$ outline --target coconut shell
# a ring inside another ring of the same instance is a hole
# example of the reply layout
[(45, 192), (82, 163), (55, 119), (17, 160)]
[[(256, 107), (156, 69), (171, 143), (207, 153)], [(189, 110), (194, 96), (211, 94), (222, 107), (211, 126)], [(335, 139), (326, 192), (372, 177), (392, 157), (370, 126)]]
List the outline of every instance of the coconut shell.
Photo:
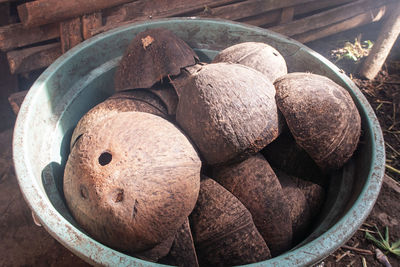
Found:
[(151, 249), (147, 250), (143, 252), (134, 253), (133, 256), (147, 261), (156, 262), (160, 260), (158, 259), (165, 257), (170, 251), (172, 247), (174, 240), (175, 236), (172, 235), (162, 242)]
[(94, 107), (85, 114), (80, 120), (75, 128), (71, 139), (70, 146), (71, 150), (77, 139), (90, 128), (99, 121), (103, 120), (107, 117), (113, 116), (116, 114), (123, 112), (136, 111), (149, 113), (163, 117), (163, 118), (167, 118), (167, 110), (160, 99), (155, 95), (145, 90), (132, 90), (130, 91), (118, 92)]
[(175, 115), (178, 103), (178, 96), (174, 88), (171, 84), (167, 83), (162, 83), (164, 84), (157, 84), (151, 88), (149, 90), (160, 98), (166, 107), (169, 115)]
[(160, 261), (162, 263), (176, 266), (185, 267), (198, 267), (199, 265), (192, 235), (188, 218), (181, 227), (180, 227), (175, 235), (173, 244), (169, 253), (165, 258)]
[(270, 258), (270, 252), (265, 242), (255, 226), (250, 213), (238, 199), (216, 182), (209, 178), (204, 178), (201, 182), (199, 197), (195, 208), (190, 216), (192, 229), (193, 233), (193, 237), (201, 266), (228, 266), (252, 263), (264, 260)]
[(214, 58), (213, 63), (222, 62), (227, 62), (241, 64), (255, 69), (263, 73), (272, 83), (281, 76), (287, 74), (287, 68), (285, 60), (281, 54), (277, 50), (271, 46), (267, 44), (259, 42), (244, 42), (229, 47), (223, 50)]
[(175, 234), (178, 228), (183, 224), (195, 205), (199, 191), (201, 162), (197, 153), (189, 141), (176, 126), (159, 116), (140, 112), (123, 112), (108, 117), (88, 127), (85, 133), (78, 139), (69, 156), (66, 164), (64, 176), (64, 192), (67, 204), (72, 214), (80, 226), (94, 238), (112, 248), (129, 253), (141, 252), (152, 248)]
[(311, 222), (311, 210), (309, 206), (306, 198), (302, 191), (293, 180), (291, 177), (280, 171), (276, 170), (276, 174), (282, 187), (283, 193), (289, 205), (291, 219), (292, 223), (293, 237), (294, 243), (296, 243), (302, 239), (307, 233)]
[(254, 223), (266, 242), (271, 252), (272, 256), (276, 256), (290, 249), (292, 242), (292, 228), (291, 205), (287, 201), (283, 190), (274, 172), (262, 155), (258, 154), (239, 163), (214, 169), (213, 173), (216, 181), (219, 183), (241, 201), (245, 207), (249, 210), (253, 218)]
[(179, 97), (179, 101), (176, 114), (176, 119), (178, 123), (189, 136), (199, 149), (206, 162), (211, 165), (222, 164), (232, 161), (238, 161), (256, 153), (278, 136), (279, 132), (279, 116), (274, 98), (275, 90), (272, 84), (259, 72), (253, 69), (239, 64), (217, 63), (203, 66), (184, 80), (176, 84)]
[(275, 140), (263, 149), (261, 153), (271, 165), (281, 170), (284, 170), (287, 174), (304, 179), (309, 180), (322, 186), (327, 186), (329, 181), (327, 176), (318, 166), (305, 150), (300, 147), (289, 132), (283, 133)]
[(275, 85), (277, 91), (276, 100), (278, 106), (285, 118), (288, 126), (297, 143), (306, 151), (321, 168), (326, 169), (337, 169), (343, 166), (346, 161), (350, 158), (357, 147), (361, 130), (361, 119), (357, 109), (350, 95), (345, 89), (326, 77), (309, 73), (290, 73), (276, 80)]
[(149, 29), (138, 34), (131, 42), (121, 60), (115, 75), (115, 90), (120, 91), (139, 88), (149, 88), (169, 75), (177, 75), (181, 72), (181, 68), (195, 64), (199, 60), (194, 51), (181, 39), (176, 36), (173, 32), (163, 28)]

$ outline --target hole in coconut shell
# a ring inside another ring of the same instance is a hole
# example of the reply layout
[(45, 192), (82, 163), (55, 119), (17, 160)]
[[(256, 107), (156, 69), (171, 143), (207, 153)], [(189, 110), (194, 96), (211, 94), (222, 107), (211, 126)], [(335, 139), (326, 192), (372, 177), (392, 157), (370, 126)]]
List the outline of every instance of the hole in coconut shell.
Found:
[(112, 154), (108, 152), (104, 152), (99, 156), (98, 160), (100, 165), (103, 166), (107, 165), (108, 164), (112, 161)]

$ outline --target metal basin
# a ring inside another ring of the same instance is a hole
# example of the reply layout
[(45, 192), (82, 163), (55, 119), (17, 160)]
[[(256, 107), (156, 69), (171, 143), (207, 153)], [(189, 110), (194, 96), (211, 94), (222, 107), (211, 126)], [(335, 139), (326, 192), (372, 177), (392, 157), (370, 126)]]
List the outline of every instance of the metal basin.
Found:
[(113, 77), (115, 69), (121, 56), (131, 39), (138, 33), (148, 28), (163, 27), (171, 30), (193, 47), (203, 61), (210, 61), (219, 50), (239, 42), (252, 41), (266, 42), (279, 50), (285, 58), (290, 71), (307, 71), (327, 76), (347, 89), (353, 98), (362, 117), (362, 141), (352, 159), (340, 171), (331, 174), (333, 180), (328, 193), (328, 198), (313, 232), (301, 244), (282, 255), (267, 261), (254, 264), (252, 266), (306, 266), (322, 260), (350, 238), (369, 214), (379, 193), (384, 171), (384, 145), (381, 130), (375, 114), (365, 98), (353, 82), (328, 60), (298, 42), (267, 30), (229, 21), (191, 18), (177, 18), (175, 19), (157, 20), (128, 25), (97, 36), (80, 44), (63, 55), (46, 70), (33, 85), (25, 99), (20, 110), (15, 127), (13, 144), (14, 162), (19, 184), (26, 201), (41, 223), (49, 233), (71, 251), (86, 261), (94, 265), (121, 266), (155, 266), (155, 264), (140, 260), (109, 248), (94, 240), (81, 229), (71, 216), (65, 204), (62, 187), (63, 171), (69, 151), (69, 141), (73, 130), (79, 119), (91, 108), (113, 93)]

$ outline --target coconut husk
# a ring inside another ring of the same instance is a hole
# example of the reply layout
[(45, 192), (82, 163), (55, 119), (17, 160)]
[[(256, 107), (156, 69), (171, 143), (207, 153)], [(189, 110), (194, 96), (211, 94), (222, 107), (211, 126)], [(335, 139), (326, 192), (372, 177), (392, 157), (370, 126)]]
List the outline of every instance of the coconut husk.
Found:
[(203, 177), (200, 188), (199, 197), (195, 208), (190, 216), (192, 229), (193, 233), (193, 237), (201, 266), (228, 266), (252, 263), (264, 260), (270, 258), (270, 252), (265, 242), (255, 226), (250, 213), (238, 199), (216, 182), (209, 178)]
[(361, 119), (357, 109), (350, 95), (345, 89), (328, 78), (323, 76), (309, 73), (290, 73), (278, 79), (274, 83), (277, 91), (276, 100), (278, 106), (285, 118), (288, 126), (298, 145), (301, 146), (322, 169), (337, 169), (343, 166), (352, 155), (358, 144), (361, 131)]
[(213, 171), (216, 181), (238, 198), (250, 212), (257, 228), (267, 244), (271, 252), (272, 256), (276, 256), (290, 249), (292, 242), (292, 221), (291, 210), (292, 206), (285, 197), (285, 193), (272, 169), (269, 164), (262, 155), (258, 154), (249, 158), (242, 162), (227, 166), (216, 168)]
[(274, 96), (275, 90), (272, 84), (259, 72), (253, 69), (239, 64), (217, 63), (203, 66), (176, 84), (179, 100), (176, 115), (177, 122), (197, 146), (205, 160), (209, 165), (224, 164), (233, 161), (239, 161), (251, 155), (256, 153), (277, 137), (279, 133), (279, 118)]
[(67, 161), (64, 174), (64, 193), (67, 205), (79, 225), (95, 239), (112, 248), (128, 253), (142, 252), (152, 248), (176, 233), (193, 209), (199, 192), (201, 162), (194, 148), (184, 134), (174, 125), (161, 117), (147, 113), (139, 112), (125, 112), (115, 114), (92, 125), (87, 130), (76, 142)]
[(278, 78), (286, 74), (287, 74), (287, 68), (285, 60), (281, 54), (277, 50), (271, 46), (267, 44), (259, 42), (244, 42), (228, 47), (223, 50), (213, 59), (213, 63), (222, 62), (228, 62), (232, 63), (241, 64), (255, 69), (259, 71), (265, 75), (272, 83)]
[(194, 51), (181, 39), (172, 32), (163, 28), (154, 28), (142, 32), (136, 35), (126, 50), (120, 62), (115, 75), (115, 90), (120, 91), (139, 88), (150, 88), (156, 83), (160, 81), (165, 77), (179, 74), (182, 68), (195, 64), (198, 60), (198, 58)]

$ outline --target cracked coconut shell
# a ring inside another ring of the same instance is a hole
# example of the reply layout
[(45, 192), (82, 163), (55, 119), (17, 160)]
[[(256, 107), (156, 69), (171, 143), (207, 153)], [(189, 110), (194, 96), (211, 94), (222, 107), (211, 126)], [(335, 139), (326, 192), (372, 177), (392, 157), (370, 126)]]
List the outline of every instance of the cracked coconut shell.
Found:
[(78, 138), (85, 132), (95, 124), (106, 118), (122, 112), (136, 111), (150, 113), (167, 119), (167, 110), (160, 99), (157, 96), (146, 90), (132, 90), (130, 91), (118, 92), (111, 96), (107, 99), (94, 107), (85, 114), (80, 120), (75, 128), (71, 139), (70, 146), (71, 150)]
[(274, 84), (276, 88), (276, 101), (279, 108), (283, 114), (290, 130), (298, 145), (302, 147), (322, 169), (337, 169), (343, 166), (352, 155), (358, 145), (361, 129), (361, 119), (357, 109), (350, 95), (345, 89), (326, 77), (319, 75), (308, 73), (291, 73), (277, 79)]
[(124, 112), (115, 114), (89, 126), (77, 141), (72, 150), (67, 161), (64, 174), (64, 193), (67, 204), (72, 214), (80, 226), (95, 239), (112, 248), (129, 253), (142, 252), (153, 248), (176, 233), (193, 209), (199, 192), (201, 162), (196, 151), (183, 133), (174, 125), (161, 117), (147, 113), (139, 112)]
[(185, 75), (184, 79), (175, 84), (179, 97), (179, 101), (176, 113), (176, 119), (178, 123), (199, 149), (206, 162), (211, 165), (222, 164), (232, 161), (238, 161), (256, 153), (277, 137), (279, 133), (279, 125), (278, 112), (275, 100), (275, 87), (261, 73), (253, 69), (239, 64), (221, 63), (202, 65), (190, 75)]
[(199, 265), (196, 252), (194, 243), (190, 227), (189, 219), (186, 219), (183, 225), (180, 227), (175, 235), (175, 237), (168, 255), (164, 258), (160, 260), (160, 263), (166, 264), (183, 267), (198, 267)]
[(115, 90), (120, 91), (139, 88), (149, 88), (166, 77), (180, 74), (182, 68), (195, 64), (199, 60), (194, 51), (181, 39), (176, 36), (173, 32), (163, 28), (149, 29), (138, 34), (131, 42), (125, 52), (120, 62), (115, 75)]
[(292, 221), (290, 211), (290, 203), (287, 202), (285, 194), (277, 177), (269, 164), (262, 155), (258, 154), (239, 163), (214, 169), (213, 173), (215, 180), (239, 199), (250, 212), (253, 218), (254, 223), (270, 249), (272, 256), (276, 256), (290, 249), (292, 242)]
[(198, 256), (199, 262), (201, 266), (228, 266), (245, 264), (257, 262), (270, 258), (270, 252), (265, 242), (254, 224), (250, 213), (239, 200), (228, 191), (212, 179), (203, 176), (200, 187), (199, 196), (195, 208), (190, 216), (193, 236)]
[(244, 42), (228, 47), (223, 50), (214, 58), (213, 63), (222, 62), (227, 62), (245, 65), (263, 73), (272, 83), (278, 78), (283, 75), (287, 74), (287, 68), (285, 60), (281, 54), (277, 50), (271, 46), (267, 44), (259, 42)]

